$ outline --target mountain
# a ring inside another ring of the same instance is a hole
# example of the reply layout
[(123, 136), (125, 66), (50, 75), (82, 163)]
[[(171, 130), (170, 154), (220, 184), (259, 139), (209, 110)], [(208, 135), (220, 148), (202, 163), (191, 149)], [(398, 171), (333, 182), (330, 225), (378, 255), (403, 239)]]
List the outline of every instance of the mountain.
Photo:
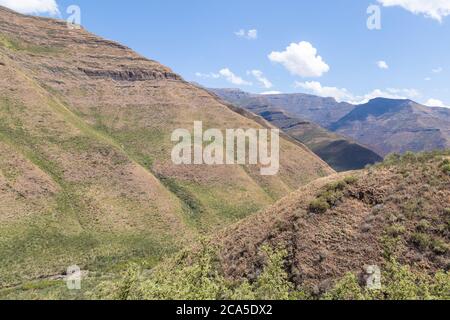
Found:
[[(222, 98), (245, 108), (259, 108), (263, 107), (288, 113), (291, 117), (298, 118), (300, 122), (311, 121), (336, 134), (342, 139), (352, 139), (358, 143), (358, 153), (341, 150), (342, 154), (350, 154), (351, 159), (355, 154), (362, 154), (361, 165), (365, 162), (371, 163), (378, 156), (373, 157), (375, 153), (383, 157), (392, 152), (404, 153), (408, 151), (416, 152), (447, 149), (450, 145), (450, 109), (444, 108), (432, 108), (421, 105), (411, 100), (399, 99), (376, 98), (365, 104), (355, 106), (344, 103), (337, 103), (333, 98), (323, 98), (301, 94), (259, 95), (247, 93), (234, 89), (210, 89)], [(345, 158), (337, 163), (326, 157), (331, 153), (319, 150), (313, 145), (309, 145), (307, 140), (301, 135), (296, 138), (306, 144), (337, 170), (341, 168), (352, 168), (353, 164), (348, 166)], [(365, 152), (360, 148), (370, 148), (369, 153)], [(339, 150), (334, 149), (331, 154), (335, 154)], [(355, 149), (354, 145), (349, 149)]]
[[(231, 103), (241, 106), (254, 113), (262, 117), (294, 138), (307, 146), (333, 168), (337, 171), (343, 171), (354, 170), (363, 168), (367, 165), (382, 161), (381, 157), (371, 150), (341, 135), (333, 133), (317, 124), (311, 121), (295, 115), (285, 110), (310, 110), (315, 109), (310, 107), (304, 109), (294, 103), (303, 103), (308, 100), (307, 105), (313, 105), (314, 101), (321, 101), (318, 97), (309, 96), (305, 95), (301, 100), (302, 95), (297, 94), (292, 97), (289, 95), (281, 95), (280, 100), (286, 101), (279, 106), (275, 95), (271, 96), (250, 94), (237, 89), (208, 89), (223, 99)], [(328, 118), (334, 118), (337, 116), (330, 117), (333, 113), (331, 109), (328, 112)], [(292, 106), (289, 101), (295, 101)], [(344, 104), (346, 112), (348, 106)], [(322, 99), (326, 102), (330, 99)]]
[(450, 183), (450, 152), (403, 156), (392, 158), (367, 170), (333, 176), (318, 180), (298, 190), (270, 208), (227, 229), (216, 238), (220, 244), (222, 261), (225, 274), (232, 277), (247, 277), (258, 273), (260, 267), (258, 250), (264, 243), (288, 249), (288, 259), (286, 265), (291, 278), (296, 284), (311, 287), (325, 285), (349, 272), (360, 273), (366, 265), (384, 265), (386, 250), (390, 250), (399, 263), (410, 266), (413, 270), (431, 273), (440, 270), (450, 270), (450, 227), (449, 223)]
[(330, 126), (330, 129), (338, 133), (351, 137), (357, 141), (370, 147), (378, 153), (384, 155), (394, 152), (403, 153), (410, 150), (414, 152), (450, 148), (450, 110), (443, 108), (432, 108), (424, 106), (410, 100), (396, 100), (381, 98), (376, 98), (365, 104), (358, 106), (348, 114), (341, 119)]
[(355, 108), (355, 106), (346, 102), (339, 103), (333, 98), (325, 98), (312, 95), (299, 93), (291, 94), (273, 94), (261, 95), (244, 92), (238, 89), (209, 89), (224, 99), (245, 108), (248, 105), (267, 105), (279, 108), (290, 114), (315, 123), (325, 128), (342, 118)]
[(0, 287), (18, 284), (37, 278), (43, 279), (64, 273), (68, 266), (77, 264), (85, 271), (119, 271), (128, 260), (144, 261), (151, 267), (163, 257), (179, 249), (200, 234), (210, 233), (268, 206), (295, 189), (316, 179), (334, 173), (331, 168), (301, 143), (286, 136), (281, 137), (279, 175), (261, 177), (258, 166), (230, 166), (176, 165), (171, 162), (172, 132), (179, 128), (191, 130), (195, 121), (203, 121), (204, 128), (273, 128), (266, 121), (241, 109), (228, 106), (206, 91), (188, 83), (170, 69), (156, 62), (142, 57), (123, 45), (96, 36), (83, 29), (70, 29), (64, 21), (21, 15), (0, 7), (0, 215)]
[(384, 300), (446, 300), (450, 298), (450, 151), (417, 154), (391, 155), (384, 162), (364, 170), (338, 174), (316, 180), (294, 192), (267, 209), (224, 229), (209, 240), (204, 240), (175, 257), (164, 262), (150, 273), (141, 272), (138, 266), (130, 268), (127, 279), (104, 283), (98, 287), (100, 298), (121, 297), (125, 299), (238, 299), (260, 299), (283, 300), (289, 299)]

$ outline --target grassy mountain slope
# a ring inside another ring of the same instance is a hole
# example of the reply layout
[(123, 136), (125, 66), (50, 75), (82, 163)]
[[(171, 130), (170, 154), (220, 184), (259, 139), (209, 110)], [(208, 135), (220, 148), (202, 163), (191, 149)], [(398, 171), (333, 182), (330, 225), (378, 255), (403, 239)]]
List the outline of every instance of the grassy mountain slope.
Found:
[(121, 267), (123, 261), (144, 259), (151, 266), (163, 256), (175, 250), (198, 234), (218, 229), (265, 207), (294, 189), (319, 177), (333, 173), (332, 169), (301, 144), (285, 139), (281, 141), (281, 170), (277, 177), (261, 177), (257, 166), (174, 166), (170, 159), (172, 131), (177, 128), (192, 128), (194, 120), (202, 120), (206, 128), (253, 128), (270, 127), (268, 123), (249, 118), (224, 105), (207, 92), (187, 83), (169, 69), (156, 62), (143, 58), (122, 45), (96, 37), (84, 30), (70, 30), (63, 21), (23, 16), (0, 7), (0, 150), (0, 196), (2, 200), (0, 208), (0, 286), (6, 286), (30, 279), (61, 274), (69, 265), (76, 264), (88, 270), (107, 270)]
[[(265, 96), (252, 95), (238, 90), (228, 89), (209, 89), (225, 100), (242, 106), (254, 113), (259, 115), (275, 126), (281, 129), (290, 136), (304, 144), (331, 166), (335, 171), (344, 171), (362, 169), (367, 165), (382, 161), (381, 157), (371, 150), (339, 134), (333, 133), (318, 125), (310, 121), (294, 115), (286, 111), (285, 107), (281, 107), (276, 104), (270, 99), (266, 99)], [(294, 107), (290, 105), (290, 110)]]
[[(94, 297), (122, 299), (354, 299), (393, 299), (398, 300), (421, 299), (450, 299), (450, 151), (417, 154), (391, 155), (383, 162), (365, 170), (344, 173), (317, 180), (302, 188), (265, 210), (223, 230), (209, 241), (204, 240), (199, 244), (162, 263), (150, 273), (142, 272), (138, 264), (131, 266), (121, 279), (103, 282), (94, 289)], [(366, 289), (367, 279), (377, 266), (381, 272), (381, 288)]]
[(295, 284), (312, 288), (316, 286), (325, 287), (349, 272), (360, 274), (366, 265), (383, 265), (386, 250), (391, 251), (400, 263), (410, 266), (413, 270), (430, 273), (440, 270), (448, 271), (450, 267), (450, 207), (450, 154), (446, 153), (408, 154), (402, 157), (392, 156), (383, 163), (366, 170), (342, 174), (318, 180), (304, 187), (263, 212), (227, 229), (218, 238), (221, 248), (221, 260), (225, 275), (233, 277), (254, 277), (261, 268), (259, 249), (263, 244), (286, 248), (288, 252), (286, 266), (289, 277)]

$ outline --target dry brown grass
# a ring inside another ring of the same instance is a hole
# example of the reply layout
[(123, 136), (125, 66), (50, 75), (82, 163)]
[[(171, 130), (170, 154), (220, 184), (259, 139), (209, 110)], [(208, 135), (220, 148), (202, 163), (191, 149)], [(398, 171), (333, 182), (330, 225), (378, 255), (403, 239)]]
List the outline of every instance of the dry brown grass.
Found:
[[(326, 287), (348, 272), (361, 272), (366, 265), (383, 265), (385, 250), (393, 250), (401, 263), (409, 265), (414, 269), (431, 273), (437, 270), (448, 270), (450, 266), (450, 235), (448, 209), (450, 201), (450, 176), (443, 174), (439, 167), (442, 161), (442, 155), (426, 155), (411, 159), (404, 159), (394, 164), (386, 164), (360, 172), (341, 174), (315, 181), (282, 200), (270, 208), (224, 231), (217, 239), (222, 248), (221, 258), (226, 275), (236, 278), (244, 277), (254, 278), (262, 266), (258, 251), (263, 244), (287, 248), (289, 253), (287, 267), (292, 281), (299, 285)], [(348, 174), (357, 177), (357, 182), (346, 186), (341, 199), (327, 211), (319, 214), (310, 212), (310, 204), (338, 182), (343, 181)], [(397, 245), (386, 245), (393, 242)]]

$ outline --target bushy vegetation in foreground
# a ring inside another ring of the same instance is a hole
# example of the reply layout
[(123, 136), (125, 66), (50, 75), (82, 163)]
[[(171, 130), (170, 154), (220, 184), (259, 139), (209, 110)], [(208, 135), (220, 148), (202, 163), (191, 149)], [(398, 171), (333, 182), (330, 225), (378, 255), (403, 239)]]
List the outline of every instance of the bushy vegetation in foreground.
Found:
[(99, 286), (95, 298), (110, 299), (115, 299), (180, 300), (184, 299), (191, 300), (207, 300), (228, 299), (237, 300), (244, 299), (255, 300), (266, 299), (270, 300), (289, 299), (299, 294), (294, 292), (293, 285), (287, 280), (288, 276), (283, 267), (286, 252), (282, 250), (275, 251), (267, 247), (262, 248), (267, 258), (267, 263), (263, 271), (255, 282), (251, 283), (247, 280), (236, 282), (225, 279), (219, 271), (219, 265), (215, 249), (205, 242), (199, 252), (193, 256), (187, 256), (186, 252), (180, 254), (173, 260), (155, 270), (147, 277), (143, 275), (138, 265), (131, 265), (119, 282), (105, 282)]
[(355, 274), (349, 273), (337, 282), (331, 290), (319, 296), (311, 294), (308, 289), (298, 290), (288, 279), (288, 275), (284, 268), (284, 262), (287, 252), (283, 250), (274, 250), (266, 245), (262, 249), (266, 257), (266, 265), (257, 279), (253, 283), (246, 280), (237, 282), (226, 279), (221, 273), (214, 248), (205, 242), (195, 257), (182, 253), (174, 260), (146, 276), (141, 271), (138, 265), (131, 265), (121, 280), (114, 282), (105, 282), (98, 286), (94, 298), (132, 300), (136, 299), (213, 300), (238, 300), (242, 299), (255, 300), (301, 300), (316, 299), (339, 300), (406, 300), (410, 299), (419, 300), (450, 299), (450, 273), (439, 272), (432, 276), (413, 272), (409, 267), (400, 265), (395, 259), (389, 258), (383, 268), (382, 281), (384, 286), (379, 290), (369, 290), (363, 287)]

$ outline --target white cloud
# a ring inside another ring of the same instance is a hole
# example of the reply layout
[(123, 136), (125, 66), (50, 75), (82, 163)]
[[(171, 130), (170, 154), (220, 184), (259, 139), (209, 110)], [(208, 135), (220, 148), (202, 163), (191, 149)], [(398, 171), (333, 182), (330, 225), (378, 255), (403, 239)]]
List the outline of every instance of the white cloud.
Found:
[(430, 98), (432, 99), (427, 100), (424, 104), (427, 106), (432, 107), (437, 107), (450, 108), (450, 106), (445, 105), (441, 100)]
[(262, 71), (258, 70), (251, 70), (253, 71), (248, 71), (247, 74), (252, 75), (256, 78), (256, 79), (264, 88), (269, 89), (273, 87), (273, 85), (264, 75)]
[(415, 14), (422, 14), (427, 17), (434, 19), (442, 23), (443, 18), (450, 15), (450, 0), (379, 0), (377, 1), (386, 7), (399, 6)]
[(348, 90), (344, 88), (330, 87), (322, 86), (320, 82), (314, 81), (309, 82), (296, 82), (295, 87), (304, 89), (316, 95), (324, 97), (331, 97), (335, 98), (338, 102), (345, 101), (350, 101), (354, 99), (354, 97)]
[(256, 40), (258, 37), (258, 32), (256, 29), (252, 29), (247, 31), (245, 29), (241, 29), (237, 32), (235, 32), (235, 35), (241, 38), (245, 38), (251, 40)]
[(240, 77), (233, 73), (230, 69), (226, 68), (223, 69), (219, 71), (220, 76), (224, 77), (227, 81), (235, 85), (252, 85), (252, 83), (244, 80)]
[(431, 77), (427, 77), (423, 80), (427, 81), (431, 81), (433, 79)]
[(384, 61), (379, 61), (378, 60), (377, 65), (380, 69), (389, 69), (389, 65)]
[(282, 92), (278, 91), (268, 91), (260, 93), (262, 95), (275, 95), (282, 94)]
[(437, 67), (439, 68), (432, 69), (432, 72), (437, 74), (442, 72), (443, 70), (443, 68), (441, 67)]
[(202, 78), (205, 79), (218, 79), (223, 78), (227, 81), (235, 85), (247, 85), (251, 87), (252, 83), (245, 80), (235, 74), (228, 68), (224, 68), (217, 73), (209, 72), (211, 73), (205, 73), (197, 72), (195, 73), (196, 77)]
[(311, 43), (303, 41), (299, 43), (292, 43), (282, 52), (273, 52), (268, 56), (271, 61), (282, 64), (285, 68), (293, 74), (303, 77), (321, 77), (324, 73), (328, 72), (330, 68), (317, 53), (317, 49), (313, 47)]
[(216, 79), (220, 78), (220, 74), (210, 73), (206, 73), (206, 74), (204, 73), (196, 72), (195, 75), (200, 78), (212, 79)]
[(23, 14), (48, 14), (55, 15), (59, 14), (58, 6), (55, 0), (0, 0), (0, 5)]
[(257, 39), (258, 37), (258, 31), (255, 29), (251, 29), (253, 30), (249, 30), (247, 34), (247, 37), (250, 39)]
[(384, 98), (395, 99), (416, 99), (420, 97), (420, 93), (415, 89), (405, 89), (389, 88), (384, 90), (376, 89), (369, 93), (359, 97), (355, 97), (358, 103), (365, 103), (372, 99), (380, 97)]
[(359, 104), (366, 103), (370, 100), (376, 98), (381, 97), (393, 99), (415, 99), (420, 97), (420, 93), (414, 89), (405, 89), (389, 88), (384, 90), (376, 89), (364, 95), (356, 95), (344, 88), (322, 86), (322, 84), (313, 80), (312, 82), (296, 82), (295, 87), (304, 89), (308, 92), (323, 97), (333, 97), (336, 101), (341, 102), (345, 101), (354, 104)]

